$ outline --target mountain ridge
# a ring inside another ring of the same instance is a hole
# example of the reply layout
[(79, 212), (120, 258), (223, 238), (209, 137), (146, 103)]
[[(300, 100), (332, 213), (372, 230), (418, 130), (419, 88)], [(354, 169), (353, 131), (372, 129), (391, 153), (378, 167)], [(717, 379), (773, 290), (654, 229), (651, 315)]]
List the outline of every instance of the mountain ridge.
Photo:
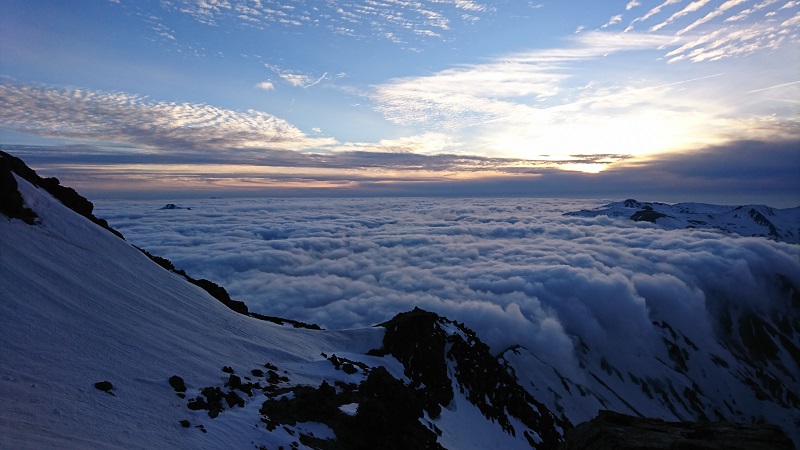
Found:
[(642, 202), (632, 199), (610, 203), (593, 209), (564, 213), (568, 216), (587, 217), (607, 216), (618, 219), (627, 219), (637, 222), (649, 222), (666, 229), (690, 228), (708, 230), (715, 230), (747, 236), (759, 236), (790, 243), (800, 243), (800, 207), (779, 209), (763, 205), (750, 205), (728, 206), (689, 202), (671, 204), (656, 202)]

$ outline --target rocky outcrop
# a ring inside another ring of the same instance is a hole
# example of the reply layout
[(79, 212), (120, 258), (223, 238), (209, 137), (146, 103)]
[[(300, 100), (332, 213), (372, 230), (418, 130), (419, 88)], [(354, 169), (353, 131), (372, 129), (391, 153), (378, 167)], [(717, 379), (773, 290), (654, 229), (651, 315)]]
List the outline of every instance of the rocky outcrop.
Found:
[(191, 210), (191, 208), (189, 207), (181, 207), (173, 203), (169, 203), (164, 206), (158, 209), (163, 210), (177, 210), (182, 209)]
[[(89, 200), (77, 193), (74, 189), (60, 185), (60, 181), (56, 177), (44, 178), (40, 177), (36, 172), (25, 164), (22, 160), (0, 150), (0, 172), (11, 171), (32, 184), (45, 190), (67, 207), (123, 239), (122, 234), (110, 227), (106, 220), (97, 218), (92, 213), (94, 206)], [(9, 189), (9, 194), (12, 187), (8, 179), (8, 175), (0, 175), (0, 184), (3, 190)], [(13, 191), (16, 191), (16, 181), (14, 181)]]
[(32, 210), (24, 206), (23, 198), (18, 190), (18, 184), (12, 172), (10, 161), (0, 151), (0, 214), (3, 214), (9, 218), (14, 218), (22, 220), (26, 223), (33, 225), (38, 215)]
[[(471, 403), (477, 407), (486, 419), (499, 424), (505, 432), (512, 436), (523, 435), (532, 448), (543, 449), (556, 448), (563, 436), (563, 431), (573, 427), (569, 421), (557, 416), (519, 385), (517, 378), (497, 357), (491, 354), (488, 346), (481, 341), (473, 331), (458, 323), (416, 307), (413, 311), (399, 314), (389, 321), (379, 325), (387, 328), (382, 349), (370, 351), (379, 356), (390, 354), (404, 365), (406, 375), (411, 381), (410, 387), (415, 389), (430, 417), (437, 418), (442, 407), (448, 407), (454, 396), (454, 387)], [(514, 427), (513, 422), (521, 424)]]
[(635, 212), (635, 213), (630, 216), (631, 220), (639, 222), (644, 221), (654, 223), (656, 223), (657, 219), (670, 216), (653, 210), (652, 206), (644, 206), (644, 208)]
[(672, 450), (680, 449), (695, 450), (794, 450), (793, 442), (775, 425), (757, 424), (753, 425), (724, 422), (667, 422), (657, 419), (639, 418), (609, 411), (601, 411), (598, 417), (591, 421), (580, 424), (567, 433), (565, 442), (561, 445), (560, 450)]

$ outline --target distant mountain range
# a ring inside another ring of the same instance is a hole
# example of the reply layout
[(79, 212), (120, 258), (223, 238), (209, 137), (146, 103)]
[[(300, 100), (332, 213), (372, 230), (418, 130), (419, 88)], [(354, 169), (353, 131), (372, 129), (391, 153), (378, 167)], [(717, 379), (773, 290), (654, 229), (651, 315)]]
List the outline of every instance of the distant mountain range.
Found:
[[(0, 448), (306, 448), (323, 449), (518, 448), (557, 449), (578, 423), (593, 418), (601, 410), (613, 410), (629, 416), (608, 416), (599, 424), (603, 430), (632, 428), (645, 431), (652, 423), (624, 418), (634, 416), (676, 420), (729, 420), (777, 424), (796, 441), (800, 441), (800, 290), (788, 276), (773, 280), (785, 303), (756, 310), (746, 306), (714, 311), (713, 339), (698, 341), (655, 314), (649, 331), (660, 337), (657, 348), (640, 348), (644, 356), (579, 341), (581, 373), (564, 373), (545, 363), (522, 343), (495, 354), (466, 326), (420, 309), (402, 313), (374, 328), (324, 331), (312, 324), (251, 314), (244, 303), (230, 299), (225, 289), (207, 280), (195, 280), (168, 261), (135, 248), (92, 214), (92, 204), (53, 178), (42, 179), (17, 159), (0, 153), (0, 397)], [(701, 427), (659, 439), (669, 448), (719, 448), (705, 445), (723, 436), (743, 449), (766, 443), (772, 448), (789, 450), (793, 446), (777, 427)], [(578, 439), (593, 439), (594, 428), (584, 428)], [(648, 210), (641, 204), (625, 209)]]
[(641, 202), (631, 199), (611, 203), (595, 209), (566, 213), (566, 215), (588, 217), (605, 216), (643, 222), (650, 222), (667, 229), (695, 228), (700, 229), (713, 229), (745, 236), (759, 236), (790, 243), (800, 243), (800, 207), (784, 209), (773, 208), (763, 205), (728, 206), (700, 203), (686, 203), (670, 204), (654, 202)]

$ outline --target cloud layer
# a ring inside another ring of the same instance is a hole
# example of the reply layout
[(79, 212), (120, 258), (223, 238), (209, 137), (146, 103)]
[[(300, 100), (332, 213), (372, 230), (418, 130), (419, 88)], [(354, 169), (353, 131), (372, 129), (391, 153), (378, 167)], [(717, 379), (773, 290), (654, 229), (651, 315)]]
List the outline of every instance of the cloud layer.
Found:
[(620, 222), (605, 218), (567, 218), (561, 213), (596, 205), (581, 201), (396, 199), (274, 200), (211, 200), (186, 203), (192, 210), (159, 211), (157, 203), (98, 203), (96, 211), (135, 244), (168, 258), (194, 276), (208, 278), (225, 286), (235, 298), (246, 301), (253, 311), (292, 318), (336, 328), (369, 326), (418, 305), (473, 326), (495, 351), (520, 342), (566, 371), (574, 365), (575, 336), (599, 346), (619, 349), (649, 345), (654, 314), (688, 333), (702, 333), (708, 323), (708, 311), (715, 308), (781, 308), (785, 299), (775, 283), (780, 276), (800, 287), (800, 247), (759, 238), (741, 238), (713, 232), (683, 230), (665, 231), (649, 224)]

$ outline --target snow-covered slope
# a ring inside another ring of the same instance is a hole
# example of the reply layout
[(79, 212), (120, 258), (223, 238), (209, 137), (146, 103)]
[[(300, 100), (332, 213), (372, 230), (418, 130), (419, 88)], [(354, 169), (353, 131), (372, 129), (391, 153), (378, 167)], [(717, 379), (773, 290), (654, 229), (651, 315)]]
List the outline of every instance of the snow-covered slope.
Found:
[(596, 209), (566, 213), (573, 216), (592, 217), (603, 215), (614, 218), (620, 218), (653, 223), (667, 229), (693, 228), (704, 229), (716, 229), (745, 236), (762, 236), (783, 242), (800, 243), (800, 207), (784, 209), (778, 209), (763, 205), (728, 206), (698, 203), (687, 203), (669, 204), (654, 202), (641, 202), (631, 199), (619, 202), (613, 202)]
[[(488, 448), (553, 448), (570, 423), (557, 419), (516, 384), (473, 334), (459, 325), (420, 311), (411, 315), (409, 320), (387, 323), (391, 333), (380, 327), (356, 330), (322, 331), (285, 327), (238, 314), (178, 274), (165, 270), (125, 241), (62, 205), (46, 192), (15, 175), (25, 206), (37, 214), (34, 223), (0, 217), (0, 405), (0, 448), (230, 448), (321, 448), (336, 439), (341, 448)], [(481, 384), (465, 374), (473, 370), (500, 378), (480, 378), (492, 387), (504, 385), (503, 396), (483, 393)], [(424, 347), (430, 364), (416, 368), (405, 356)], [(400, 334), (411, 337), (388, 345), (385, 336)], [(427, 338), (436, 335), (439, 346), (432, 346)], [(410, 327), (425, 333), (403, 332)], [(433, 390), (431, 379), (441, 381)]]

